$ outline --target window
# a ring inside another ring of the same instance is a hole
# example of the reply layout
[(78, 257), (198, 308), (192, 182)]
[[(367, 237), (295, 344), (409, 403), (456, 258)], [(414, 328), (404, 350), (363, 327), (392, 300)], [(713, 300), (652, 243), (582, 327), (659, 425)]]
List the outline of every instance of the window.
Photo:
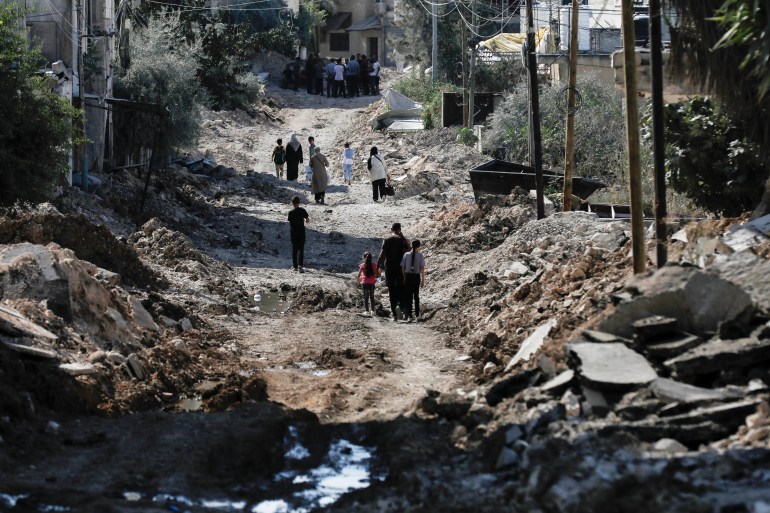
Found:
[(346, 52), (350, 51), (350, 40), (349, 33), (345, 32), (341, 33), (329, 33), (330, 41), (330, 51), (335, 52)]

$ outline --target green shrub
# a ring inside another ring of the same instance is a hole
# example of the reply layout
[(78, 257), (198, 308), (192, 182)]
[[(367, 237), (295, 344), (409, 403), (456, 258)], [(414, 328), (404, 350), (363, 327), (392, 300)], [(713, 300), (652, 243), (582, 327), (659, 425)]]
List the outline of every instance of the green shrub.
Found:
[(157, 136), (160, 152), (166, 152), (173, 148), (182, 148), (191, 145), (198, 137), (201, 125), (201, 110), (208, 97), (196, 77), (198, 57), (201, 51), (200, 42), (188, 43), (179, 38), (180, 24), (179, 14), (151, 17), (146, 28), (136, 31), (131, 40), (131, 65), (129, 69), (116, 69), (115, 94), (136, 101), (160, 105), (168, 110), (168, 115), (158, 128), (157, 132), (147, 127), (136, 127), (132, 122), (115, 127), (121, 136), (121, 142), (129, 147), (136, 146), (152, 147)]
[[(626, 162), (626, 137), (621, 95), (612, 85), (604, 83), (596, 74), (579, 75), (577, 87), (581, 97), (581, 103), (575, 119), (575, 149), (574, 158), (576, 175), (602, 177), (610, 181), (625, 174)], [(486, 132), (485, 146), (494, 148), (505, 145), (508, 159), (515, 162), (524, 162), (529, 160), (528, 86), (526, 80), (517, 84), (492, 116), (491, 128)], [(541, 125), (543, 156), (543, 166), (563, 171), (565, 154), (566, 110), (566, 99), (564, 87), (543, 85), (540, 90)]]
[[(674, 190), (691, 198), (695, 205), (716, 214), (730, 216), (737, 216), (756, 207), (764, 191), (764, 183), (767, 178), (767, 170), (762, 166), (758, 148), (749, 142), (733, 121), (723, 113), (707, 98), (697, 97), (689, 101), (672, 104), (665, 107), (665, 130), (667, 179)], [(642, 135), (648, 140), (652, 134), (646, 128)]]
[(19, 17), (23, 14), (12, 4), (1, 4), (0, 11), (0, 89), (4, 95), (0, 105), (0, 204), (8, 205), (20, 200), (38, 202), (48, 199), (53, 188), (57, 185), (63, 183), (68, 167), (69, 152), (73, 143), (73, 126), (79, 125), (80, 111), (73, 109), (66, 99), (52, 92), (49, 80), (37, 73), (43, 61), (37, 49), (30, 50), (28, 41), (17, 30)]

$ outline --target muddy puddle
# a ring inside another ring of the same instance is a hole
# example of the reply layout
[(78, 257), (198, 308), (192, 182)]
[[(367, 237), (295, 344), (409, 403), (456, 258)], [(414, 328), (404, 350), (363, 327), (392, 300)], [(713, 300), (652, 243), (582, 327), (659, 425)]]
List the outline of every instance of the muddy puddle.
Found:
[[(290, 426), (284, 438), (284, 469), (273, 476), (270, 481), (257, 484), (260, 490), (258, 498), (186, 495), (162, 490), (152, 493), (133, 490), (99, 494), (100, 505), (108, 502), (122, 511), (164, 511), (196, 513), (202, 512), (297, 513), (307, 513), (331, 506), (347, 493), (366, 488), (374, 482), (385, 480), (386, 475), (373, 470), (374, 449), (340, 438), (331, 440), (326, 453), (316, 466), (308, 466), (313, 454), (302, 444), (296, 427)], [(63, 512), (78, 511), (86, 498), (84, 493), (78, 490), (57, 493), (34, 490), (11, 491), (0, 489), (0, 511), (19, 512)]]
[(287, 294), (279, 292), (256, 292), (252, 297), (252, 304), (262, 312), (269, 313), (285, 313), (291, 305), (291, 300)]

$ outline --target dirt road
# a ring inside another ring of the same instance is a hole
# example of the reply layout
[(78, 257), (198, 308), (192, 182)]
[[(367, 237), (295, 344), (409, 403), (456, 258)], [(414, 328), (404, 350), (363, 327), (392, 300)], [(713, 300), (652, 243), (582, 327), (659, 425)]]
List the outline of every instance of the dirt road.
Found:
[[(361, 309), (329, 310), (301, 314), (281, 303), (273, 314), (274, 305), (264, 305), (277, 289), (317, 287), (325, 291), (352, 291), (355, 273), (365, 250), (376, 254), (393, 221), (401, 222), (408, 237), (410, 225), (432, 212), (432, 205), (418, 199), (373, 203), (364, 157), (369, 152), (356, 141), (349, 141), (357, 154), (353, 186), (341, 185), (342, 133), (362, 116), (364, 108), (380, 97), (334, 99), (272, 88), (268, 93), (280, 107), (283, 123), (265, 130), (234, 123), (208, 131), (201, 143), (221, 164), (236, 165), (247, 162), (284, 193), (281, 198), (299, 195), (311, 218), (306, 249), (306, 273), (300, 275), (292, 270), (286, 216), (290, 208), (288, 201), (256, 201), (248, 190), (230, 190), (226, 205), (240, 209), (244, 214), (230, 220), (222, 219), (218, 229), (248, 238), (256, 232), (260, 233), (261, 249), (256, 254), (242, 249), (216, 250), (216, 256), (237, 266), (246, 288), (263, 296), (263, 313), (245, 326), (224, 326), (236, 332), (243, 352), (242, 367), (264, 372), (270, 398), (293, 408), (307, 408), (327, 423), (391, 418), (403, 412), (428, 389), (449, 390), (464, 365), (456, 361), (459, 353), (444, 347), (441, 335), (423, 323), (399, 324), (382, 317), (366, 318), (358, 315)], [(302, 171), (298, 183), (276, 179), (269, 157), (277, 138), (287, 142), (291, 133), (297, 132), (307, 161), (307, 137), (311, 134), (331, 162), (332, 185), (327, 193), (325, 206), (314, 204)], [(424, 309), (434, 309), (437, 305), (428, 288), (423, 294)], [(232, 140), (250, 143), (237, 148), (227, 143)]]

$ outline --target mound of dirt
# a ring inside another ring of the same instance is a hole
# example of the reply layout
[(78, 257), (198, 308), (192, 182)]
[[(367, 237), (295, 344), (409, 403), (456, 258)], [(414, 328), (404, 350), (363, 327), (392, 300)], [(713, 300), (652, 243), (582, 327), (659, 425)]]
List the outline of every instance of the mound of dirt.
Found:
[(53, 242), (64, 248), (70, 249), (79, 259), (87, 261), (118, 274), (125, 283), (138, 287), (158, 289), (167, 287), (167, 282), (143, 263), (132, 246), (114, 236), (107, 227), (92, 224), (81, 214), (62, 214), (49, 204), (44, 204), (32, 210), (19, 212), (10, 211), (0, 218), (0, 244), (14, 244), (24, 242), (40, 245), (45, 245)]

